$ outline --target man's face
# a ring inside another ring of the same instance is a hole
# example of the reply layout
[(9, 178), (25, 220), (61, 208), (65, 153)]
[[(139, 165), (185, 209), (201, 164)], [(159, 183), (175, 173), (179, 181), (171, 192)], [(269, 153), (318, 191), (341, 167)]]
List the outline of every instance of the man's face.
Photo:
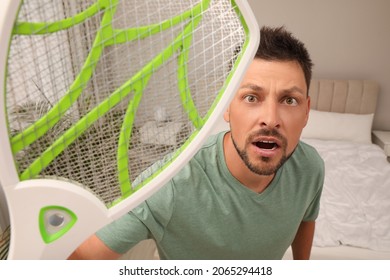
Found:
[(298, 63), (292, 61), (284, 62), (255, 59), (250, 65), (236, 94), (224, 116), (225, 121), (230, 123), (232, 145), (247, 167), (253, 172), (259, 175), (273, 175), (277, 170), (293, 152), (298, 143), (302, 130), (307, 122), (311, 100), (307, 96), (307, 88), (303, 71)]

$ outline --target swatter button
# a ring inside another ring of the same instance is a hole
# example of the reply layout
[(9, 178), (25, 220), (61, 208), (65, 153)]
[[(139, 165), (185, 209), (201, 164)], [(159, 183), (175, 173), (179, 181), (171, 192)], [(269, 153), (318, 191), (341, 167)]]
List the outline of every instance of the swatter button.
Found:
[(48, 206), (41, 209), (39, 216), (39, 225), (41, 236), (45, 243), (50, 243), (56, 240), (62, 236), (70, 230), (77, 220), (77, 216), (73, 212), (68, 209), (64, 207), (58, 206)]
[(50, 216), (49, 216), (48, 220), (48, 224), (53, 227), (59, 227), (63, 225), (65, 220), (65, 216), (60, 213), (56, 213)]

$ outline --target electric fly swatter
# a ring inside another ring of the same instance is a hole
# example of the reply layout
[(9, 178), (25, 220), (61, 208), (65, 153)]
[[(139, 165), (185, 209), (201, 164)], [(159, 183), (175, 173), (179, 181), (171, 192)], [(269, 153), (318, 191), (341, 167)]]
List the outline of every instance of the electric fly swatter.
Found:
[(209, 134), (228, 104), (258, 45), (259, 33), (256, 21), (247, 3), (239, 0), (88, 0), (81, 1), (64, 0), (2, 0), (0, 15), (0, 138), (0, 178), (8, 206), (11, 231), (8, 259), (65, 259), (80, 243), (97, 230), (135, 207), (155, 192), (175, 174), (194, 154)]

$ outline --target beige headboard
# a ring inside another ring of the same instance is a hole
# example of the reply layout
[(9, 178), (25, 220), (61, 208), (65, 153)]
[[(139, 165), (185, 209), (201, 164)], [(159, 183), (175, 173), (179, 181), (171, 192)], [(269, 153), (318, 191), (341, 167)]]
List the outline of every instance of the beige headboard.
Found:
[(336, 80), (312, 79), (309, 91), (309, 93), (311, 100), (311, 108), (316, 110), (323, 111), (344, 113), (365, 114), (375, 113), (379, 91), (379, 86), (377, 82), (368, 80)]

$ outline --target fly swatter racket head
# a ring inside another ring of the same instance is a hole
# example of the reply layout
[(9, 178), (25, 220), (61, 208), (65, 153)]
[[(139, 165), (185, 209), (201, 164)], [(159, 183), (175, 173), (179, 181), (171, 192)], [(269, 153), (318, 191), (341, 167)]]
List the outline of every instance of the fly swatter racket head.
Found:
[(164, 185), (195, 153), (221, 118), (258, 46), (259, 34), (257, 23), (246, 1), (220, 0), (170, 0), (153, 1), (137, 0), (33, 1), (4, 0), (0, 16), (0, 88), (1, 92), (0, 109), (1, 157), (0, 178), (7, 202), (11, 228), (10, 258), (34, 259), (65, 258), (84, 240), (101, 227), (134, 208)]

